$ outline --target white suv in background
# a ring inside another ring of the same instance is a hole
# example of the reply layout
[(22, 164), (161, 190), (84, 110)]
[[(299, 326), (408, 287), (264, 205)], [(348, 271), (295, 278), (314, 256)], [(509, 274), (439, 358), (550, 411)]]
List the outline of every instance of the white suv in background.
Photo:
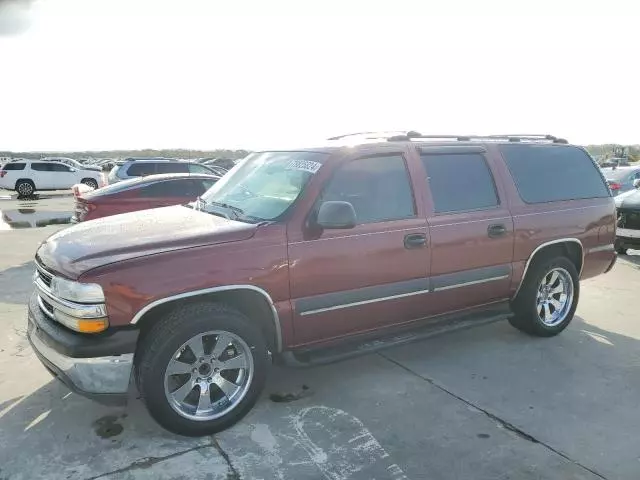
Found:
[(35, 191), (68, 189), (77, 184), (82, 183), (95, 189), (105, 185), (101, 171), (80, 169), (72, 167), (60, 162), (47, 160), (19, 160), (5, 164), (0, 170), (0, 188), (14, 190), (21, 196), (31, 196)]

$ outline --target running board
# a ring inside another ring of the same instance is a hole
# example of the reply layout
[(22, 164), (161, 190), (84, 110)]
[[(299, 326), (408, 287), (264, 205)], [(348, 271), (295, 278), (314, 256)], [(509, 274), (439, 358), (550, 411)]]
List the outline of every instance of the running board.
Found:
[(297, 368), (324, 365), (376, 352), (388, 348), (407, 344), (443, 334), (488, 324), (507, 319), (512, 313), (507, 302), (487, 306), (481, 310), (475, 310), (462, 313), (450, 314), (432, 318), (421, 323), (419, 327), (414, 326), (410, 331), (406, 327), (401, 331), (396, 330), (383, 336), (378, 331), (375, 337), (371, 334), (358, 336), (324, 348), (310, 348), (282, 352), (279, 356), (281, 363), (289, 367)]

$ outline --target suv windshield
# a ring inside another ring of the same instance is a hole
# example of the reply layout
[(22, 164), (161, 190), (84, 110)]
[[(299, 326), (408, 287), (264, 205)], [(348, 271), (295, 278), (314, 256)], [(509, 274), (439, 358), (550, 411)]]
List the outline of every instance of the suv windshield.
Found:
[(310, 179), (320, 168), (328, 154), (313, 152), (262, 152), (249, 155), (202, 196), (206, 208), (223, 213), (231, 218), (249, 221), (257, 221), (274, 220), (285, 212), (296, 200)]

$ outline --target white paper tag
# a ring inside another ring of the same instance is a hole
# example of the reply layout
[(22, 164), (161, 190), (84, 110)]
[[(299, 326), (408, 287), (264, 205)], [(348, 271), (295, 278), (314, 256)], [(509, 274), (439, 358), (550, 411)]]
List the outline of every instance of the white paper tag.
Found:
[(286, 169), (293, 170), (297, 170), (310, 172), (310, 173), (314, 174), (320, 169), (322, 165), (321, 163), (307, 160), (293, 160), (287, 165)]

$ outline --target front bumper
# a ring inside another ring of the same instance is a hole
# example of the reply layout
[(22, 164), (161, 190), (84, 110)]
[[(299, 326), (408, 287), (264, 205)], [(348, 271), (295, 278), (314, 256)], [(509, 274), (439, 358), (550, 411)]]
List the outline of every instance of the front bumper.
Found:
[[(79, 334), (70, 331), (44, 315), (38, 306), (36, 294), (33, 294), (29, 303), (28, 318), (28, 338), (35, 353), (47, 369), (64, 383), (73, 391), (79, 394), (105, 404), (123, 404), (126, 400), (133, 364), (134, 351), (138, 333), (137, 330), (126, 330), (95, 335)], [(107, 349), (114, 354), (105, 355)]]
[(616, 247), (620, 247), (634, 249), (640, 249), (640, 230), (620, 228), (618, 227), (616, 237)]

